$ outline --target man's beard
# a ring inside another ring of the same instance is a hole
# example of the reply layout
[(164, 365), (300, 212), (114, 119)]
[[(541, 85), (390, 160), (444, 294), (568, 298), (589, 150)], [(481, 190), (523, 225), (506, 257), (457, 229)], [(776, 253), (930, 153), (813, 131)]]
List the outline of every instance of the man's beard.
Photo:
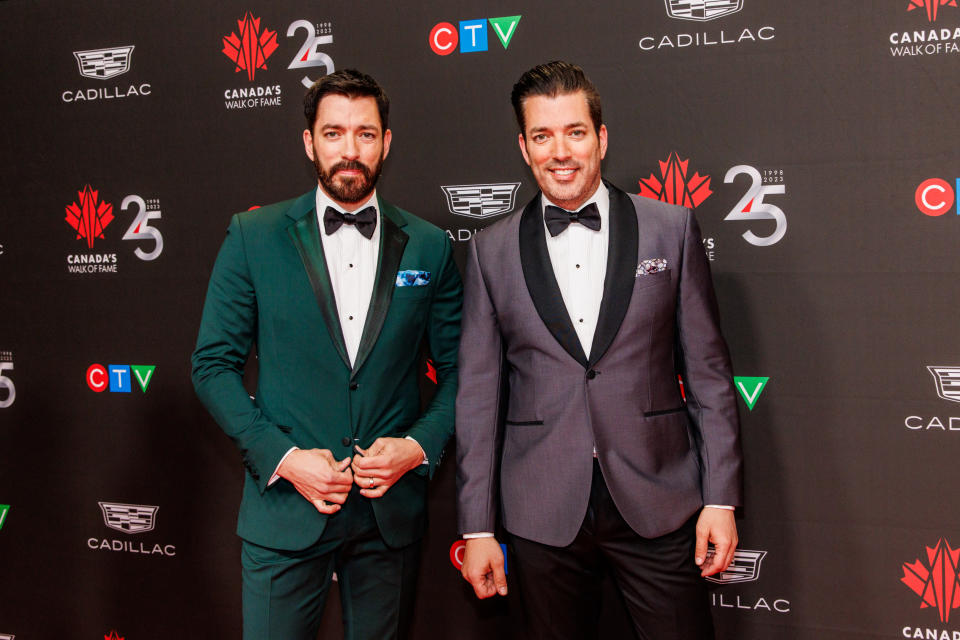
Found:
[[(328, 171), (324, 171), (318, 159), (313, 160), (318, 179), (325, 192), (338, 202), (353, 204), (363, 202), (373, 191), (382, 169), (383, 159), (382, 154), (375, 167), (372, 169), (358, 161), (342, 161), (335, 164)], [(358, 170), (363, 174), (359, 177), (336, 177), (337, 172), (341, 170)]]

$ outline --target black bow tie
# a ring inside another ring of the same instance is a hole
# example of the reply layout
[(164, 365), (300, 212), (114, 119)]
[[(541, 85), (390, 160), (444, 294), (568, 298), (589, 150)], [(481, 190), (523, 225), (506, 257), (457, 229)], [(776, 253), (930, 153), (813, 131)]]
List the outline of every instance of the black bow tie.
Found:
[(587, 205), (575, 213), (553, 205), (546, 205), (544, 214), (546, 225), (551, 236), (555, 237), (562, 232), (573, 222), (577, 222), (594, 231), (599, 231), (601, 227), (601, 219), (596, 202)]
[(328, 206), (325, 211), (323, 220), (326, 235), (330, 235), (337, 231), (343, 224), (354, 225), (359, 232), (367, 239), (371, 239), (375, 230), (377, 221), (377, 215), (376, 208), (372, 206), (367, 207), (355, 213), (345, 213), (340, 211), (333, 207)]

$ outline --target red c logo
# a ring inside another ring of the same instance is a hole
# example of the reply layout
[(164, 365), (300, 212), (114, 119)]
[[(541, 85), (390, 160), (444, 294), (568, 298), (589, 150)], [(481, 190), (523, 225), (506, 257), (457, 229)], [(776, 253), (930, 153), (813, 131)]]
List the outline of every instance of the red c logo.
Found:
[(459, 571), (463, 565), (463, 559), (465, 547), (465, 540), (461, 539), (454, 542), (450, 547), (449, 556), (454, 567)]
[(429, 35), (429, 43), (431, 48), (436, 54), (441, 56), (448, 55), (453, 52), (457, 45), (459, 40), (457, 28), (449, 23), (443, 22), (434, 26)]
[(87, 369), (86, 376), (86, 381), (90, 389), (95, 392), (103, 392), (107, 387), (108, 382), (107, 371), (103, 365), (97, 364), (93, 364)]
[(915, 201), (919, 210), (926, 215), (936, 217), (944, 214), (951, 208), (954, 202), (955, 194), (950, 184), (940, 178), (931, 178), (921, 183), (915, 193)]

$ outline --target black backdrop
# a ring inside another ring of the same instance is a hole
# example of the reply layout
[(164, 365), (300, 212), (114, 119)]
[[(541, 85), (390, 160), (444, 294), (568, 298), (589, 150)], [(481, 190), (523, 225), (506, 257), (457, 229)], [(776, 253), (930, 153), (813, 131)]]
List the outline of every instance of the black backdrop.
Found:
[[(105, 638), (234, 637), (239, 636), (239, 542), (233, 533), (243, 472), (236, 452), (197, 402), (189, 382), (189, 363), (209, 271), (231, 213), (301, 194), (314, 182), (300, 142), (302, 81), (348, 65), (372, 73), (391, 94), (394, 145), (379, 188), (389, 199), (448, 230), (462, 260), (465, 239), (501, 216), (493, 199), (482, 218), (451, 206), (442, 187), (520, 183), (513, 208), (529, 200), (536, 188), (519, 154), (508, 96), (514, 80), (531, 65), (559, 57), (580, 63), (600, 88), (611, 142), (604, 175), (626, 190), (696, 205), (738, 377), (746, 458), (747, 506), (738, 519), (743, 553), (712, 595), (719, 636), (728, 639), (960, 638), (956, 473), (960, 419), (956, 325), (959, 221), (957, 207), (960, 8), (954, 0), (793, 1), (773, 0), (708, 1), (709, 21), (696, 14), (703, 1), (645, 0), (591, 4), (529, 0), (323, 3), (293, 2), (11, 2), (0, 4), (0, 49), (3, 53), (0, 194), (0, 638)], [(449, 560), (455, 536), (452, 462), (445, 464), (434, 482), (414, 637), (475, 639), (510, 633), (518, 622), (517, 602), (476, 603)], [(611, 600), (603, 616), (605, 637), (629, 637), (618, 602)], [(339, 637), (336, 600), (328, 608), (324, 637)], [(130, 391), (93, 390), (109, 376)]]

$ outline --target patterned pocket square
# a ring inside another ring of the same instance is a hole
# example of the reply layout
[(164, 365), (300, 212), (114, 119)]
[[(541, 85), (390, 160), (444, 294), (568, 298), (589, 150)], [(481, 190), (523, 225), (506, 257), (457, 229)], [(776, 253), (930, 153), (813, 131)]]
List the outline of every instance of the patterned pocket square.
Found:
[(636, 277), (657, 273), (666, 270), (667, 266), (667, 259), (662, 258), (661, 258), (643, 260), (638, 266), (636, 272)]
[(396, 279), (396, 287), (424, 286), (430, 283), (431, 273), (427, 271), (413, 270), (403, 270), (398, 272)]

